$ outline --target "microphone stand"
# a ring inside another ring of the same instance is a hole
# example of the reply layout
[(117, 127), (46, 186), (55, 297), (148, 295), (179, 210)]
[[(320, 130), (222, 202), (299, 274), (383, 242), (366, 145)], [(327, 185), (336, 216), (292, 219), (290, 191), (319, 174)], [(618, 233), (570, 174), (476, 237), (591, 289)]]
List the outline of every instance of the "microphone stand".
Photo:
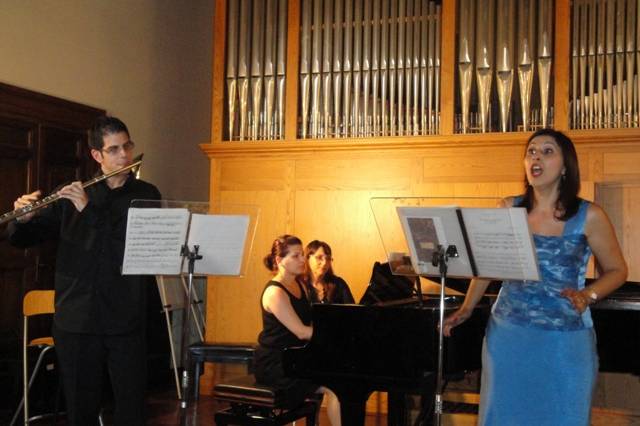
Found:
[(441, 284), (440, 293), (439, 322), (438, 366), (434, 409), (435, 417), (435, 426), (441, 426), (443, 404), (442, 400), (443, 386), (444, 339), (443, 328), (445, 304), (445, 284), (447, 272), (447, 264), (450, 257), (457, 257), (459, 256), (455, 245), (450, 245), (445, 249), (442, 245), (438, 245), (437, 251), (434, 252), (432, 258), (432, 264), (439, 267)]
[(181, 251), (181, 255), (188, 260), (188, 285), (186, 297), (185, 310), (182, 327), (181, 356), (183, 368), (181, 385), (182, 391), (180, 409), (180, 425), (186, 425), (186, 413), (188, 398), (189, 385), (190, 381), (189, 374), (189, 353), (188, 349), (189, 331), (190, 316), (191, 298), (193, 283), (195, 261), (203, 258), (203, 256), (198, 254), (199, 249), (199, 245), (193, 245), (193, 252), (187, 245), (183, 245)]

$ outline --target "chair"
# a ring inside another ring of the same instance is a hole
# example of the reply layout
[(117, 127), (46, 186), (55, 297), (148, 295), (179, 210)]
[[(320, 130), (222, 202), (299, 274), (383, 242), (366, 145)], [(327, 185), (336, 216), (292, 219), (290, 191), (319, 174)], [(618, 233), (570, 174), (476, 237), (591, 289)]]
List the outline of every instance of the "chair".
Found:
[[(11, 426), (15, 423), (20, 412), (24, 407), (24, 424), (28, 425), (30, 421), (50, 416), (51, 414), (40, 415), (29, 417), (29, 407), (28, 394), (47, 352), (54, 348), (54, 342), (52, 337), (43, 337), (29, 340), (28, 333), (28, 323), (29, 317), (45, 314), (52, 314), (55, 312), (54, 301), (54, 290), (35, 290), (27, 292), (23, 300), (23, 325), (24, 329), (23, 336), (23, 397), (11, 421)], [(33, 347), (41, 349), (33, 371), (30, 378), (28, 376), (28, 364), (27, 351), (29, 347)]]
[(237, 343), (201, 342), (193, 344), (189, 347), (189, 357), (194, 380), (194, 400), (198, 402), (199, 398), (200, 377), (203, 372), (205, 362), (216, 363), (234, 363), (246, 365), (249, 373), (253, 371), (253, 360), (256, 343)]

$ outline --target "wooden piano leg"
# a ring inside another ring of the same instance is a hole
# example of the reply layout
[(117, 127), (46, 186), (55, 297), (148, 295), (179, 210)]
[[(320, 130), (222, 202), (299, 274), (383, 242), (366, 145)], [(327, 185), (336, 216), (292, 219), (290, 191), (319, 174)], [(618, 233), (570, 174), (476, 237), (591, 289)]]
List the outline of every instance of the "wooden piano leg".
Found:
[(336, 395), (340, 402), (341, 420), (341, 424), (352, 426), (364, 426), (365, 422), (366, 406), (366, 402), (373, 390), (364, 387), (360, 387), (356, 385), (350, 385), (348, 386), (335, 386), (330, 388)]
[(407, 419), (406, 410), (406, 400), (405, 402), (406, 395), (405, 393), (397, 392), (388, 392), (388, 401), (387, 422), (389, 426), (403, 426), (407, 424), (406, 417)]

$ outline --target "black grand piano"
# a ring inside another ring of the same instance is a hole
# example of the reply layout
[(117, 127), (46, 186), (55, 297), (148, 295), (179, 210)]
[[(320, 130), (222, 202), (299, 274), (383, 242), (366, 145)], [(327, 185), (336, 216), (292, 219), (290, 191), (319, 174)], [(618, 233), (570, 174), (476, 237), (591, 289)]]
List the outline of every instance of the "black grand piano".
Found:
[[(350, 305), (313, 305), (314, 336), (305, 347), (286, 349), (284, 356), (285, 371), (291, 376), (310, 379), (333, 390), (340, 400), (343, 425), (364, 425), (366, 400), (373, 391), (390, 391), (388, 425), (404, 425), (404, 415), (395, 400), (404, 393), (433, 395), (437, 368), (439, 298), (427, 296), (423, 303), (386, 302), (372, 306)], [(594, 306), (593, 315), (596, 328), (601, 371), (613, 371), (640, 374), (640, 283), (628, 283), (607, 299)], [(491, 305), (491, 298), (485, 298), (477, 307), (472, 317), (456, 329), (452, 337), (445, 339), (444, 356), (445, 379), (456, 376), (463, 372), (479, 369), (482, 340)], [(446, 316), (462, 304), (462, 297), (446, 297)], [(453, 281), (453, 286), (461, 289), (460, 282)]]
[(599, 359), (599, 371), (604, 372), (630, 373), (640, 377), (640, 282), (627, 282), (608, 297), (592, 306), (591, 311), (597, 338), (597, 347)]

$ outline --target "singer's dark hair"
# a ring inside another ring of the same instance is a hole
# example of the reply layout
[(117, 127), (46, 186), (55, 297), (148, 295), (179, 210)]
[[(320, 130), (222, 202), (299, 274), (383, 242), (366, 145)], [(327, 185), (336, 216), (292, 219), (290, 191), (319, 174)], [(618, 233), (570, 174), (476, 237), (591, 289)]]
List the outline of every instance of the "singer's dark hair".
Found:
[(102, 150), (104, 146), (104, 137), (109, 135), (123, 132), (130, 136), (127, 126), (120, 119), (110, 116), (104, 115), (97, 118), (90, 131), (88, 144), (91, 149)]
[[(567, 221), (577, 213), (579, 207), (580, 201), (578, 194), (580, 190), (580, 176), (577, 153), (574, 145), (570, 138), (562, 132), (549, 128), (544, 128), (535, 132), (529, 138), (525, 150), (525, 156), (529, 145), (533, 139), (539, 136), (549, 136), (556, 142), (560, 149), (562, 154), (565, 171), (564, 175), (560, 182), (558, 198), (556, 202), (556, 210), (563, 212), (557, 219), (563, 221)], [(532, 186), (529, 183), (525, 174), (524, 180), (525, 188), (525, 192), (518, 207), (525, 207), (529, 213), (533, 207), (534, 201), (534, 194)]]
[(289, 234), (285, 234), (278, 237), (273, 241), (270, 253), (265, 256), (263, 260), (264, 265), (271, 271), (276, 273), (277, 269), (276, 257), (285, 257), (289, 252), (291, 246), (298, 245), (302, 245), (302, 241), (297, 237)]

